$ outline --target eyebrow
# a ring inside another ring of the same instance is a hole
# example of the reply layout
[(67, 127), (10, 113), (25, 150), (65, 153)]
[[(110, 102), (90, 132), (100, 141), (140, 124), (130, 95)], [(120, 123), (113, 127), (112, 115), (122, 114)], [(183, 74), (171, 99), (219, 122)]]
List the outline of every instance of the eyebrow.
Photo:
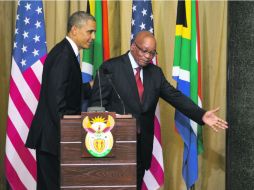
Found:
[(134, 43), (138, 49), (144, 53), (154, 54), (154, 55), (158, 54), (156, 50), (156, 49), (151, 51), (145, 50), (140, 47), (136, 42), (135, 40)]

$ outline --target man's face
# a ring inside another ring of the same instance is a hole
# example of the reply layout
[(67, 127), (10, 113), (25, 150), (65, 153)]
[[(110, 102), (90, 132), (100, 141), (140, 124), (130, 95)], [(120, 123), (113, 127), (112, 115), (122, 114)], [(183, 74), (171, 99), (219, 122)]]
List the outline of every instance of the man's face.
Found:
[(132, 43), (131, 48), (131, 52), (135, 60), (138, 64), (139, 66), (144, 67), (148, 65), (148, 64), (152, 62), (152, 60), (157, 53), (156, 50), (156, 43), (154, 39), (154, 38), (147, 37), (144, 39), (142, 39), (142, 41), (139, 40)]
[(91, 43), (92, 43), (95, 38), (96, 26), (96, 22), (92, 21), (94, 20), (89, 20), (81, 27), (76, 27), (75, 30), (76, 35), (75, 39), (75, 43), (76, 43), (79, 49), (85, 49), (89, 48)]

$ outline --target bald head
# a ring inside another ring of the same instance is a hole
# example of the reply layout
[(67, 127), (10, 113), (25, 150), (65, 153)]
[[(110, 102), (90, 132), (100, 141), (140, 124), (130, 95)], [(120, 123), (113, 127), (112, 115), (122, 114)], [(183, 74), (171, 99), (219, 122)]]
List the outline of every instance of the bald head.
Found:
[(154, 36), (151, 32), (147, 31), (139, 31), (141, 32), (137, 33), (133, 41), (133, 43), (141, 44), (148, 40), (153, 41), (153, 42), (156, 46), (156, 41)]
[(139, 66), (143, 67), (147, 66), (151, 62), (153, 58), (156, 54), (156, 41), (154, 35), (148, 31), (142, 31), (138, 33), (137, 33), (131, 45), (130, 51), (135, 60)]

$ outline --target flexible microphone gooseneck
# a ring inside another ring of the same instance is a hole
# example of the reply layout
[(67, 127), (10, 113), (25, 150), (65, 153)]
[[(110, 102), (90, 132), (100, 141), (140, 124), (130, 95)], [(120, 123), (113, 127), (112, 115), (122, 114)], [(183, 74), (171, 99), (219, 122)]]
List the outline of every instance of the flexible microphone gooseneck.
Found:
[(101, 86), (100, 73), (98, 68), (97, 72), (99, 85), (99, 90), (100, 100), (100, 104), (102, 108), (102, 99)]
[(100, 108), (99, 106), (89, 107), (88, 107), (87, 111), (90, 112), (105, 112), (105, 107), (102, 106), (102, 99), (101, 86), (101, 82), (99, 68), (97, 71), (98, 80), (99, 86), (98, 84), (99, 88), (99, 92), (100, 104)]
[(124, 116), (126, 114), (125, 110), (125, 106), (123, 101), (121, 97), (116, 89), (116, 88), (111, 78), (111, 76), (110, 72), (106, 69), (104, 69), (103, 72), (104, 76), (105, 75), (113, 89), (121, 103), (123, 111)]

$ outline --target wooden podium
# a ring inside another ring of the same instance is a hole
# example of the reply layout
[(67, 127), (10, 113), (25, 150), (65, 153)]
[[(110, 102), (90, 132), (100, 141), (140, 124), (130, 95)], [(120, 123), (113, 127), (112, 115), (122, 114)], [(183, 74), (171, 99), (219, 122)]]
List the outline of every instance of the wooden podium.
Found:
[(61, 160), (60, 162), (61, 166), (60, 179), (61, 189), (98, 190), (108, 190), (112, 189), (117, 190), (132, 190), (136, 189), (136, 120), (132, 118), (125, 118), (121, 116), (116, 116), (116, 121), (114, 129), (114, 137), (115, 141), (114, 146), (114, 156), (110, 157), (97, 158), (93, 157), (89, 158), (85, 158), (81, 157), (81, 148), (82, 144), (81, 137), (83, 130), (81, 122), (81, 116), (69, 116), (61, 120)]

